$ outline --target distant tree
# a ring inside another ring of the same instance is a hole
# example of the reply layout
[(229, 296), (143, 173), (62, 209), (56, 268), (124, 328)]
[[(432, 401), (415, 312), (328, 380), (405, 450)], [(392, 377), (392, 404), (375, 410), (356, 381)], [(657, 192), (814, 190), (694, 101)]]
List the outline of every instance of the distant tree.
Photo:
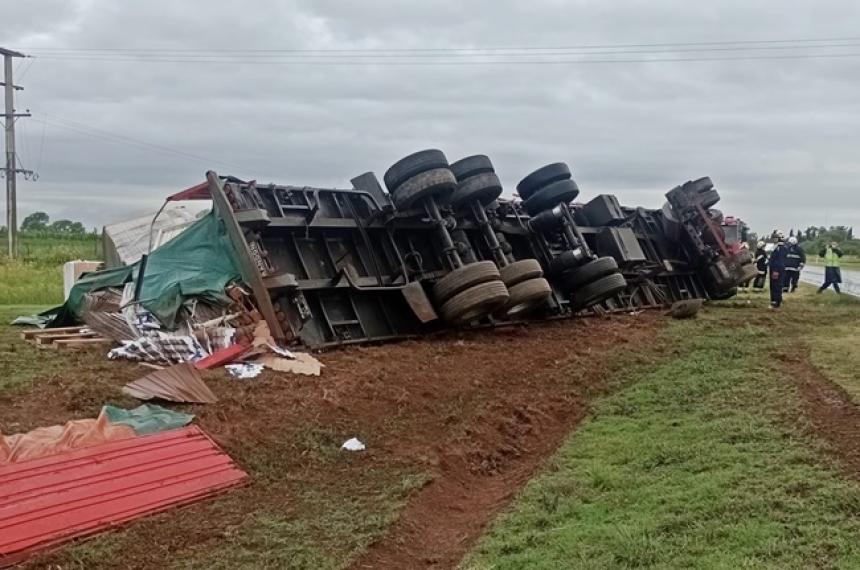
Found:
[(853, 232), (853, 227), (850, 227), (849, 226), (847, 236), (848, 234), (848, 239), (850, 240), (854, 239)]
[(48, 228), (49, 231), (59, 234), (74, 235), (81, 235), (86, 233), (86, 230), (82, 223), (78, 222), (73, 222), (70, 220), (63, 219), (53, 222)]
[(35, 212), (25, 217), (21, 225), (21, 231), (43, 231), (48, 228), (49, 220), (49, 216), (44, 212)]

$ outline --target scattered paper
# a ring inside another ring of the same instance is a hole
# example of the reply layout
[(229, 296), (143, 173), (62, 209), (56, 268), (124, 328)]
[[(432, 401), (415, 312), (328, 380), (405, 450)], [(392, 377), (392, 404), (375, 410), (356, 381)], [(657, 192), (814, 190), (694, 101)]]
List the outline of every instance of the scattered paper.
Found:
[(316, 376), (320, 375), (323, 365), (315, 358), (311, 355), (306, 353), (294, 353), (292, 359), (280, 357), (273, 354), (263, 354), (256, 359), (256, 362), (266, 367), (276, 371)]
[(361, 441), (354, 437), (353, 437), (342, 444), (341, 449), (349, 451), (363, 451), (367, 448)]
[(225, 365), (225, 369), (234, 377), (240, 379), (249, 379), (257, 377), (263, 371), (263, 365), (256, 363), (237, 363), (235, 364), (229, 364)]
[(273, 343), (267, 343), (267, 347), (275, 353), (283, 357), (291, 359), (295, 359), (296, 358), (295, 354), (288, 350), (280, 347)]

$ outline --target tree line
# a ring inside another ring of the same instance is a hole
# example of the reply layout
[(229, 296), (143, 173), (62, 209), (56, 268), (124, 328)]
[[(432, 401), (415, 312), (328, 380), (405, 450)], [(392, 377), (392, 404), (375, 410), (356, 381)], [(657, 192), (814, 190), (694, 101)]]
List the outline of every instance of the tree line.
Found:
[[(64, 219), (59, 219), (52, 222), (48, 214), (44, 212), (34, 212), (25, 217), (21, 223), (19, 229), (21, 233), (27, 235), (51, 237), (59, 237), (82, 238), (96, 236), (100, 232), (95, 228), (89, 233), (81, 222)], [(6, 225), (0, 228), (0, 234), (4, 236), (7, 232)]]
[(789, 237), (796, 237), (799, 243), (809, 255), (818, 255), (819, 251), (832, 241), (838, 242), (845, 255), (860, 256), (860, 239), (854, 238), (853, 227), (845, 226), (831, 226), (827, 228), (823, 226), (810, 226), (804, 229), (792, 228), (789, 232)]

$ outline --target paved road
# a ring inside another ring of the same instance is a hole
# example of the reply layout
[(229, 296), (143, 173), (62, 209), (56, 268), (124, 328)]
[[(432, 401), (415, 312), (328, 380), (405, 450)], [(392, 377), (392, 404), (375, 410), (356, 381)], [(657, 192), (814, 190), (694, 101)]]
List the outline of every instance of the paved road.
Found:
[[(860, 296), (860, 271), (841, 268), (842, 282), (840, 286), (842, 291), (853, 295)], [(812, 265), (807, 265), (801, 273), (801, 281), (819, 286), (824, 283), (824, 267)]]

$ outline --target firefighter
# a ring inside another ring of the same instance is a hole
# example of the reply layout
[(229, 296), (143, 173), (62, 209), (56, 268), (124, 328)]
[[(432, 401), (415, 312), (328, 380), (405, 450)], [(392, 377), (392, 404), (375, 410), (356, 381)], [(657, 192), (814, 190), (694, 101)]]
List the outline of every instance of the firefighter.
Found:
[(784, 281), (783, 288), (783, 292), (794, 292), (798, 286), (800, 274), (804, 267), (806, 262), (806, 256), (803, 248), (799, 245), (796, 237), (792, 236), (788, 238), (788, 243), (786, 251), (786, 277)]
[(831, 284), (838, 295), (840, 292), (839, 283), (841, 283), (840, 259), (843, 255), (842, 251), (838, 246), (837, 241), (832, 241), (829, 245), (820, 250), (819, 257), (824, 257), (825, 267), (825, 281), (822, 286), (818, 289), (817, 293), (822, 293)]
[(757, 248), (754, 255), (756, 266), (758, 273), (753, 282), (753, 287), (758, 290), (762, 290), (764, 287), (767, 275), (768, 261), (768, 256), (765, 248), (765, 244), (762, 240), (757, 243)]
[(784, 241), (784, 234), (778, 231), (773, 233), (777, 242), (776, 246), (770, 255), (768, 263), (770, 282), (770, 308), (775, 309), (780, 307), (782, 303), (783, 284), (785, 279), (785, 273), (787, 257), (787, 248)]

